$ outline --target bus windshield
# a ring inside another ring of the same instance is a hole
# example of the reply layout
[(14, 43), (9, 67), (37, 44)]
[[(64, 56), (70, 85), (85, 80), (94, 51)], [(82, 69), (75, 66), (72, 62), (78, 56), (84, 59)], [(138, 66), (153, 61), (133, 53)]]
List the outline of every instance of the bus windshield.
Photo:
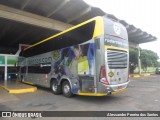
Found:
[(128, 37), (127, 32), (124, 26), (120, 24), (109, 19), (105, 19), (104, 17), (105, 23), (104, 21), (104, 26), (105, 36), (104, 34), (105, 45), (119, 47), (128, 49)]

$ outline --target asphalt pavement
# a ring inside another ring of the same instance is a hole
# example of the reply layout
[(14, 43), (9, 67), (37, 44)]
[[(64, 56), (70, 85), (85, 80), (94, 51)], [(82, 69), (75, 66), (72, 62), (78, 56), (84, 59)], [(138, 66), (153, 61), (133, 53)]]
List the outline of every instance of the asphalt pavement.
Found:
[[(36, 92), (32, 93), (14, 94), (10, 94), (5, 91), (6, 90), (0, 89), (0, 111), (160, 111), (160, 75), (152, 75), (150, 76), (138, 78), (130, 78), (130, 82), (127, 91), (114, 95), (102, 97), (97, 97), (79, 96), (75, 96), (71, 98), (67, 98), (62, 95), (55, 95), (50, 92), (49, 89), (43, 88), (40, 87)], [(64, 120), (69, 118), (55, 118), (58, 119), (62, 119)], [(85, 118), (88, 119), (100, 119), (98, 118)], [(122, 119), (123, 118), (114, 118), (118, 120)], [(160, 118), (152, 118), (157, 120)], [(74, 120), (75, 120), (80, 118), (74, 118)], [(145, 118), (149, 120), (151, 118)], [(109, 119), (114, 119), (112, 118), (106, 118)], [(100, 118), (103, 119), (107, 119), (105, 118)], [(129, 118), (125, 118), (123, 119), (128, 119)], [(16, 120), (18, 120), (17, 117)]]

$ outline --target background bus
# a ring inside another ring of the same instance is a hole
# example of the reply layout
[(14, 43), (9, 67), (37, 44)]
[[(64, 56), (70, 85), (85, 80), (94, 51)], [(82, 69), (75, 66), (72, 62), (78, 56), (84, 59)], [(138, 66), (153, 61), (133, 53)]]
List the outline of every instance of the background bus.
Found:
[(63, 93), (63, 96), (70, 97), (74, 94), (92, 96), (105, 96), (109, 94), (113, 94), (124, 91), (127, 87), (128, 82), (128, 39), (127, 32), (124, 26), (119, 23), (107, 18), (101, 17), (95, 17), (64, 31), (43, 40), (27, 48), (20, 53), (21, 59), (18, 63), (20, 70), (19, 79), (24, 82), (29, 82), (34, 84), (43, 86), (50, 87), (54, 94), (59, 94)]

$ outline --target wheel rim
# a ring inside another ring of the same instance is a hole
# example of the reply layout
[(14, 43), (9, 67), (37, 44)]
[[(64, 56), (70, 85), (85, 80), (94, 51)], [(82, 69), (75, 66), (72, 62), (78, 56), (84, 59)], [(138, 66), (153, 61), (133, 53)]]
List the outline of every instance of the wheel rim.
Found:
[(53, 92), (54, 91), (57, 91), (58, 86), (55, 82), (52, 87)]
[(69, 93), (70, 91), (70, 89), (69, 85), (64, 85), (64, 89), (63, 89), (65, 94)]

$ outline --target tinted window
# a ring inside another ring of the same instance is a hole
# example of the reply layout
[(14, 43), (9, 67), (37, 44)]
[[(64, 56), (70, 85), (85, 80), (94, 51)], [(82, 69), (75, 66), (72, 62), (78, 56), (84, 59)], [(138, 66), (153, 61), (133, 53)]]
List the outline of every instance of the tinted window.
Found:
[(105, 45), (112, 46), (114, 46), (124, 48), (128, 48), (128, 36), (127, 31), (125, 27), (119, 23), (109, 19), (104, 18), (104, 27), (105, 35), (104, 37)]
[(42, 66), (44, 67), (38, 66), (28, 66), (28, 73), (34, 73), (47, 74), (50, 72), (51, 68), (51, 66)]
[(47, 41), (43, 43), (33, 47), (25, 51), (24, 51), (23, 55), (24, 57), (28, 57), (44, 53), (58, 49), (67, 47), (82, 43), (88, 40), (92, 39), (93, 33), (94, 33), (95, 21), (93, 21), (89, 23), (80, 27), (70, 31), (64, 34)]
[(128, 34), (126, 28), (121, 24), (112, 20), (105, 18), (104, 19), (104, 29), (105, 35), (114, 35), (122, 38), (128, 40)]
[(21, 73), (26, 73), (26, 67), (22, 67), (21, 69)]

